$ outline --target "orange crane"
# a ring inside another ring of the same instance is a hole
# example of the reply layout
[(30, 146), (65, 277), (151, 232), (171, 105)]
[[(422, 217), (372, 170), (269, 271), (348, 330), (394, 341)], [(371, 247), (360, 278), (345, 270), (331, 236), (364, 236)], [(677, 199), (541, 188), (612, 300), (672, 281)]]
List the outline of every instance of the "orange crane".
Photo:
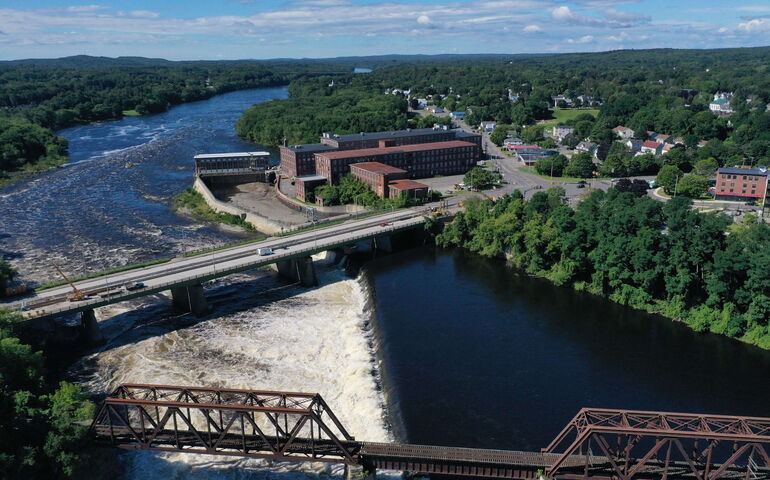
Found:
[(86, 296), (82, 291), (77, 288), (74, 284), (62, 271), (55, 263), (54, 265), (55, 268), (59, 273), (71, 287), (73, 289), (73, 293), (71, 295), (67, 296), (67, 300), (71, 302), (79, 301), (83, 300)]

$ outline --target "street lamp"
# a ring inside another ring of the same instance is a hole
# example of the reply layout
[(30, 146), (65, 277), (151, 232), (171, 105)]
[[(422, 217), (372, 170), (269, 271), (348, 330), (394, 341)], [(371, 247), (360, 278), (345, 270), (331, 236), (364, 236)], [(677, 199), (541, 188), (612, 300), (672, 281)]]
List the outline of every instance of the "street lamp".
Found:
[(675, 182), (675, 189), (674, 196), (677, 196), (678, 181), (682, 176), (683, 178), (684, 174), (677, 176)]

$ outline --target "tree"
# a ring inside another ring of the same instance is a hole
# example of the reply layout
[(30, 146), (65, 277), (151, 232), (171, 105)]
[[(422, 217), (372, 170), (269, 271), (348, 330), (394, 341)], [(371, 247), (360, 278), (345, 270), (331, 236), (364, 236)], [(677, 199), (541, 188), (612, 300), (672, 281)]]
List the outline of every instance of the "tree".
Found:
[(565, 176), (584, 178), (592, 177), (595, 166), (591, 157), (588, 153), (582, 152), (577, 154), (573, 155), (564, 171)]
[(701, 176), (709, 178), (713, 177), (719, 167), (717, 160), (712, 157), (707, 158), (699, 160), (695, 163), (694, 168), (694, 173)]
[(498, 125), (490, 135), (490, 139), (495, 145), (500, 146), (502, 145), (504, 141), (507, 137), (507, 132), (513, 127), (503, 124), (505, 125)]
[(529, 144), (536, 143), (543, 139), (543, 126), (529, 126), (531, 127), (524, 128), (521, 133), (521, 137), (523, 141)]
[(547, 175), (555, 177), (561, 177), (568, 162), (567, 159), (564, 155), (558, 154), (539, 159), (535, 164), (536, 171), (542, 175)]
[(663, 187), (665, 192), (670, 194), (673, 193), (679, 179), (683, 176), (683, 172), (675, 166), (671, 165), (664, 165), (660, 170), (656, 178), (656, 182), (659, 186)]
[(93, 407), (80, 387), (63, 382), (56, 387), (47, 384), (44, 374), (44, 359), (41, 352), (36, 352), (13, 335), (19, 318), (17, 313), (0, 308), (0, 478), (56, 478), (60, 476), (72, 476), (82, 459), (78, 450), (88, 428), (74, 422), (93, 419)]
[(692, 198), (696, 198), (701, 196), (705, 193), (709, 186), (709, 182), (708, 179), (700, 175), (694, 174), (690, 174), (684, 176), (680, 179), (676, 188), (677, 193), (684, 196)]
[(481, 188), (492, 184), (499, 181), (499, 174), (482, 168), (475, 167), (466, 173), (463, 180), (465, 184), (474, 188)]
[(627, 178), (621, 178), (615, 183), (614, 188), (620, 192), (627, 192), (632, 194), (637, 197), (641, 197), (646, 195), (649, 188), (649, 184), (645, 180), (639, 179), (633, 179), (633, 181)]
[(2, 296), (4, 290), (7, 285), (13, 278), (17, 273), (15, 269), (0, 256), (0, 296)]

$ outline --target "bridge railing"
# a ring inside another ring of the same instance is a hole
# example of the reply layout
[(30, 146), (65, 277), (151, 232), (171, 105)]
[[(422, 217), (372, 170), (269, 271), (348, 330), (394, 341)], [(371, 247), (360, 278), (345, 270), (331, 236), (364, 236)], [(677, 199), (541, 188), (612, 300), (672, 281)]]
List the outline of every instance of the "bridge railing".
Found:
[(583, 469), (585, 473), (598, 470), (609, 472), (619, 480), (627, 480), (650, 475), (651, 471), (667, 476), (679, 475), (698, 480), (711, 480), (725, 476), (770, 477), (770, 418), (602, 409), (582, 409), (543, 452), (558, 453), (560, 457), (545, 471), (551, 476), (558, 476), (574, 469), (565, 462), (581, 455), (585, 462)]
[(360, 446), (347, 432), (319, 394), (232, 389), (135, 384), (120, 385), (103, 403), (90, 428), (96, 442), (128, 449), (136, 449), (186, 452), (356, 464)]
[[(202, 265), (197, 268), (213, 267), (214, 273), (202, 273), (171, 281), (155, 284), (136, 292), (132, 292), (121, 295), (115, 295), (108, 298), (95, 297), (73, 303), (69, 303), (57, 308), (26, 312), (25, 317), (29, 319), (54, 316), (67, 312), (75, 312), (107, 305), (171, 289), (179, 286), (200, 283), (232, 274), (257, 268), (275, 263), (276, 261), (310, 255), (343, 244), (347, 244), (381, 235), (396, 232), (425, 222), (421, 214), (414, 217), (398, 220), (400, 225), (389, 225), (382, 227), (367, 227), (380, 229), (376, 231), (347, 237), (344, 241), (324, 239), (315, 240), (306, 238), (302, 243), (312, 243), (314, 245), (297, 249), (293, 248), (289, 251), (275, 253), (269, 256), (257, 256), (257, 260), (217, 271), (217, 263), (212, 260), (211, 265)], [(260, 244), (254, 244), (255, 256)], [(173, 266), (172, 262), (163, 266)], [(134, 281), (141, 281), (140, 277)], [(66, 301), (62, 296), (62, 303)]]

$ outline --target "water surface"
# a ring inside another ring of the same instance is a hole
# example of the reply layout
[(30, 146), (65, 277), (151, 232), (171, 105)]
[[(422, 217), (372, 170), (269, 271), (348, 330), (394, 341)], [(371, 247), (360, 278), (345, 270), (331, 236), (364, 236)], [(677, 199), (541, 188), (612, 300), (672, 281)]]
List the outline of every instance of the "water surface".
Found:
[(259, 150), (263, 148), (237, 138), (233, 125), (242, 112), (252, 104), (288, 96), (285, 86), (232, 92), (203, 101), (177, 106), (164, 113), (143, 117), (126, 117), (121, 120), (75, 127), (57, 132), (70, 140), (70, 164), (0, 190), (0, 253), (7, 256), (27, 280), (48, 281), (55, 274), (51, 264), (56, 263), (73, 276), (180, 253), (188, 250), (232, 241), (234, 235), (214, 226), (199, 225), (172, 212), (172, 197), (192, 185), (193, 157), (197, 153)]

